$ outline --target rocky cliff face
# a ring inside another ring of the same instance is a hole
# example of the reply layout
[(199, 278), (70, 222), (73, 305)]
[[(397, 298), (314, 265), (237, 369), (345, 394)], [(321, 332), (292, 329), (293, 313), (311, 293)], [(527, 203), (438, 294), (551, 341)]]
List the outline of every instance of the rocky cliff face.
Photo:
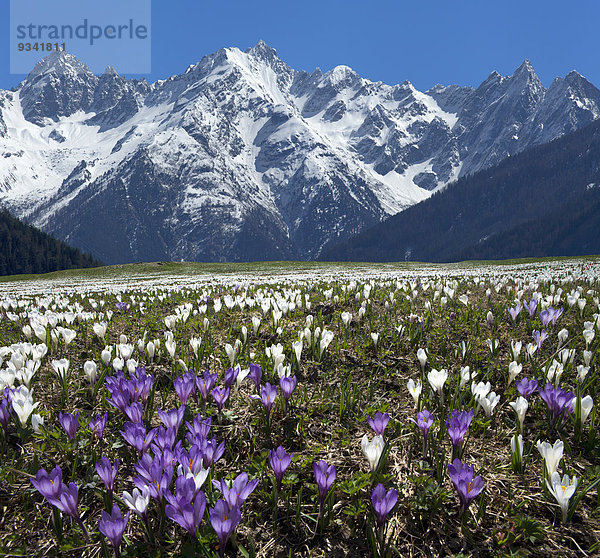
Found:
[(489, 166), (532, 145), (542, 143), (587, 124), (600, 116), (600, 92), (574, 71), (545, 90), (527, 60), (508, 78), (493, 72), (477, 89), (439, 85), (422, 94), (408, 82), (393, 86), (367, 81), (344, 65), (327, 72), (299, 72), (287, 66), (270, 47), (261, 42), (244, 53), (235, 48), (219, 50), (177, 76), (153, 84), (121, 77), (110, 67), (99, 78), (68, 53), (56, 53), (41, 61), (15, 92), (0, 92), (0, 200), (18, 215), (109, 263), (149, 260), (244, 260), (318, 257), (324, 248), (416, 203), (458, 177)]

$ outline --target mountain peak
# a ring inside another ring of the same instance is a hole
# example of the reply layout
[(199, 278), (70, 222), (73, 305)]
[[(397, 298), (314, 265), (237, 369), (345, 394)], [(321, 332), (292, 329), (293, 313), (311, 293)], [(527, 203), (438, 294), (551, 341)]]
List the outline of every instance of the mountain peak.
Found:
[(260, 59), (267, 61), (278, 59), (277, 51), (273, 48), (266, 44), (263, 40), (259, 40), (255, 46), (246, 50), (246, 53), (249, 54), (255, 58)]
[(515, 71), (511, 77), (515, 78), (516, 77), (528, 77), (533, 79), (538, 80), (538, 78), (534, 70), (532, 65), (528, 59), (525, 59), (521, 64)]
[(40, 60), (29, 74), (25, 81), (30, 81), (40, 76), (50, 74), (65, 74), (74, 75), (78, 74), (93, 75), (89, 68), (74, 56), (63, 51), (55, 51)]

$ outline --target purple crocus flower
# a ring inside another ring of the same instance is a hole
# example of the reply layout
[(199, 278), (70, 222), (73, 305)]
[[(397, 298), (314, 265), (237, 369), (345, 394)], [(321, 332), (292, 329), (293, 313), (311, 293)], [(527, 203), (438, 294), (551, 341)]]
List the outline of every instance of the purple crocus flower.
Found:
[(134, 470), (139, 474), (132, 479), (136, 487), (140, 490), (147, 488), (151, 498), (160, 501), (168, 490), (171, 483), (174, 469), (171, 465), (166, 467), (161, 456), (156, 456), (153, 458), (148, 454), (144, 454), (134, 466)]
[(225, 444), (223, 440), (220, 444), (217, 444), (217, 440), (215, 436), (212, 439), (204, 441), (202, 445), (200, 446), (202, 451), (204, 468), (207, 469), (210, 467), (220, 459), (224, 452)]
[(251, 395), (250, 398), (252, 399), (261, 400), (266, 409), (268, 414), (270, 414), (277, 395), (277, 385), (271, 385), (268, 381), (263, 388), (259, 391), (260, 395)]
[(92, 431), (98, 440), (102, 439), (104, 430), (106, 426), (108, 415), (107, 411), (102, 415), (97, 415), (90, 421), (89, 426), (91, 431)]
[(546, 327), (551, 321), (554, 309), (552, 308), (547, 308), (549, 309), (542, 310), (539, 315), (540, 320), (543, 326)]
[(235, 382), (239, 374), (240, 370), (239, 366), (235, 366), (237, 367), (227, 369), (224, 376), (224, 384), (225, 388), (230, 389)]
[(193, 393), (195, 389), (196, 385), (196, 376), (191, 370), (179, 377), (174, 380), (174, 388), (182, 404), (182, 405), (186, 405), (189, 398)]
[(373, 418), (367, 415), (367, 421), (375, 433), (375, 434), (383, 437), (386, 428), (389, 421), (389, 414), (377, 411)]
[(153, 429), (148, 432), (147, 433), (142, 423), (137, 423), (127, 422), (124, 426), (124, 431), (119, 431), (127, 443), (133, 447), (141, 454), (147, 451), (157, 433), (157, 429)]
[(280, 490), (283, 477), (287, 469), (292, 462), (293, 454), (287, 454), (282, 446), (280, 446), (275, 450), (270, 450), (268, 458), (276, 479), (277, 487), (277, 491)]
[(424, 409), (417, 414), (417, 420), (410, 418), (410, 420), (416, 424), (421, 431), (423, 435), (424, 439), (424, 455), (427, 451), (427, 440), (429, 431), (434, 422), (434, 416), (428, 410)]
[(570, 412), (572, 411), (571, 406), (575, 396), (572, 392), (568, 392), (559, 387), (554, 388), (551, 383), (547, 383), (545, 388), (540, 388), (539, 392), (540, 396), (546, 404), (554, 421), (565, 411)]
[(250, 363), (249, 368), (249, 372), (248, 377), (252, 380), (256, 387), (258, 394), (261, 390), (262, 369), (259, 364)]
[(73, 440), (75, 438), (79, 424), (79, 413), (77, 410), (75, 414), (65, 413), (59, 412), (59, 422), (63, 427), (66, 433), (69, 440)]
[(119, 558), (122, 539), (128, 523), (130, 515), (129, 510), (123, 518), (119, 507), (113, 503), (112, 512), (110, 515), (104, 510), (101, 512), (101, 516), (98, 521), (98, 529), (112, 544), (115, 551), (115, 557)]
[(209, 510), (210, 520), (212, 526), (218, 538), (220, 554), (221, 558), (223, 558), (228, 540), (241, 520), (241, 513), (239, 509), (235, 507), (231, 510), (224, 500), (220, 499), (216, 503), (214, 507)]
[(204, 493), (201, 491), (196, 492), (196, 486), (194, 480), (180, 475), (176, 480), (176, 497), (166, 491), (165, 496), (169, 503), (165, 507), (165, 513), (169, 518), (177, 523), (193, 535), (201, 522), (206, 508), (206, 499)]
[(399, 496), (398, 491), (393, 488), (386, 492), (385, 488), (382, 484), (378, 484), (373, 491), (372, 496), (372, 504), (377, 520), (378, 527), (382, 526), (390, 512), (396, 504)]
[(166, 411), (160, 410), (162, 409), (157, 409), (158, 416), (161, 421), (166, 428), (174, 428), (177, 433), (181, 424), (183, 420), (186, 408), (184, 404), (178, 408), (173, 409)]
[(60, 496), (60, 506), (55, 506), (59, 509), (71, 517), (82, 529), (87, 540), (89, 540), (89, 536), (85, 527), (79, 515), (78, 509), (78, 486), (71, 482), (67, 485), (63, 484)]
[(230, 389), (228, 388), (215, 387), (211, 392), (211, 394), (217, 406), (218, 411), (221, 412), (222, 409), (228, 398), (230, 393)]
[(280, 379), (280, 386), (285, 399), (286, 405), (289, 404), (289, 400), (295, 389), (297, 384), (297, 379), (295, 375), (290, 377), (286, 376), (282, 376)]
[(552, 308), (551, 307), (552, 312), (551, 313), (551, 320), (552, 326), (555, 326), (558, 319), (563, 313), (563, 309), (561, 308), (556, 309)]
[(213, 480), (212, 483), (221, 493), (230, 510), (234, 508), (240, 509), (246, 500), (259, 483), (259, 479), (253, 479), (252, 481), (248, 481), (248, 475), (244, 472), (243, 472), (235, 478), (230, 489), (223, 478), (219, 481)]
[(212, 419), (209, 417), (205, 419), (199, 414), (193, 418), (192, 423), (186, 421), (186, 426), (188, 430), (188, 434), (185, 436), (191, 445), (198, 444), (196, 445), (201, 445), (209, 436), (212, 423)]
[(449, 417), (446, 423), (448, 433), (451, 439), (453, 445), (453, 449), (457, 449), (460, 445), (462, 443), (473, 417), (473, 410), (467, 411), (459, 411), (455, 409)]
[(141, 423), (143, 418), (143, 408), (141, 402), (134, 402), (124, 409), (125, 414), (129, 420), (134, 423)]
[(162, 426), (156, 428), (156, 434), (153, 441), (151, 445), (153, 451), (155, 455), (161, 454), (166, 450), (172, 450), (176, 438), (177, 432), (175, 427), (170, 427), (166, 429)]
[(544, 330), (541, 331), (535, 330), (532, 332), (532, 336), (537, 345), (538, 350), (541, 350), (542, 345), (544, 341), (548, 338), (548, 333)]
[(131, 399), (134, 401), (140, 401), (145, 402), (150, 394), (154, 381), (154, 377), (151, 375), (146, 373), (145, 367), (137, 367), (132, 375), (132, 379), (128, 382), (131, 390)]
[(530, 303), (524, 302), (523, 304), (524, 308), (528, 311), (530, 318), (533, 318), (534, 315), (538, 304), (538, 301), (535, 299), (531, 299)]
[(527, 399), (535, 392), (538, 387), (538, 380), (529, 380), (526, 378), (521, 379), (523, 380), (517, 381), (516, 386), (518, 391), (521, 396)]
[(117, 310), (119, 313), (126, 309), (127, 307), (127, 303), (123, 302), (117, 302), (115, 305)]
[(319, 492), (320, 500), (320, 510), (322, 510), (325, 500), (329, 491), (335, 480), (337, 471), (335, 465), (328, 466), (324, 460), (320, 460), (313, 463), (313, 471)]
[(211, 374), (208, 369), (204, 371), (204, 376), (202, 379), (200, 376), (196, 377), (196, 384), (203, 401), (206, 402), (209, 394), (215, 385), (217, 380), (217, 374)]
[(32, 484), (47, 501), (54, 506), (62, 510), (60, 503), (60, 493), (61, 495), (63, 485), (62, 480), (62, 472), (61, 467), (57, 466), (49, 473), (43, 468), (36, 473), (36, 478), (31, 480)]
[(10, 419), (10, 410), (9, 403), (7, 398), (3, 398), (0, 402), (0, 424), (2, 424), (3, 428), (6, 433)]
[(513, 321), (514, 322), (515, 322), (523, 307), (522, 306), (520, 302), (518, 302), (514, 308), (510, 308), (510, 307), (507, 308), (510, 315)]
[(113, 466), (110, 461), (106, 456), (102, 456), (99, 462), (96, 462), (95, 466), (99, 477), (104, 484), (109, 493), (112, 494), (119, 467), (119, 459), (116, 458)]
[(450, 477), (457, 491), (459, 497), (460, 503), (461, 514), (466, 511), (471, 501), (481, 493), (485, 485), (483, 478), (479, 475), (474, 478), (474, 466), (462, 463), (460, 459), (456, 459), (448, 466)]

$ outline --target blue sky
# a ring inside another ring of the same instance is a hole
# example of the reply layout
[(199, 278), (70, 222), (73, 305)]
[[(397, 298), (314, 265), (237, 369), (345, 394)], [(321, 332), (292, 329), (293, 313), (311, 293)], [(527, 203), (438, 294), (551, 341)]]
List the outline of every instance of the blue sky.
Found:
[[(437, 84), (479, 85), (493, 69), (508, 75), (526, 58), (530, 59), (544, 85), (548, 86), (554, 77), (575, 69), (600, 87), (600, 61), (597, 39), (600, 20), (600, 3), (596, 0), (505, 0), (501, 1), (483, 0), (305, 0), (301, 2), (286, 0), (219, 1), (213, 0), (152, 0), (152, 73), (145, 76), (150, 82), (181, 72), (204, 56), (224, 46), (235, 46), (244, 50), (262, 39), (277, 50), (280, 57), (293, 68), (310, 71), (319, 66), (324, 72), (339, 64), (349, 65), (363, 77), (392, 84), (409, 80), (421, 91)], [(0, 89), (17, 85), (25, 76), (9, 74), (8, 0), (1, 0), (0, 19), (0, 36), (5, 44), (0, 60)]]

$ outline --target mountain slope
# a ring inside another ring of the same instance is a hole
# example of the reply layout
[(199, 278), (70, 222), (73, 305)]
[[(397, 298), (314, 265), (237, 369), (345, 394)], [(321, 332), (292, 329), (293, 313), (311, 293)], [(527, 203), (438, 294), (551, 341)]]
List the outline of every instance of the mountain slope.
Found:
[(364, 79), (343, 65), (325, 73), (297, 71), (287, 66), (267, 44), (261, 42), (244, 53), (235, 48), (221, 49), (189, 67), (185, 73), (151, 84), (121, 77), (110, 67), (99, 77), (71, 55), (56, 52), (40, 62), (17, 90), (0, 92), (0, 201), (18, 216), (109, 263), (162, 259), (183, 260), (313, 259), (325, 249), (425, 199), (455, 179), (494, 164), (508, 156), (586, 125), (600, 116), (600, 91), (575, 72), (556, 80), (546, 91), (527, 60), (508, 78), (494, 72), (477, 89), (438, 86), (423, 94), (407, 82), (392, 86)]
[(498, 259), (524, 257), (595, 254), (600, 253), (600, 237), (597, 233), (600, 221), (600, 122), (594, 122), (587, 127), (507, 159), (496, 166), (461, 179), (435, 195), (325, 253), (322, 259), (366, 261), (454, 261), (466, 259)]
[(33, 273), (46, 273), (59, 270), (92, 267), (97, 267), (101, 264), (89, 256), (55, 239), (33, 227), (22, 223), (5, 210), (0, 210), (0, 275), (28, 274)]

